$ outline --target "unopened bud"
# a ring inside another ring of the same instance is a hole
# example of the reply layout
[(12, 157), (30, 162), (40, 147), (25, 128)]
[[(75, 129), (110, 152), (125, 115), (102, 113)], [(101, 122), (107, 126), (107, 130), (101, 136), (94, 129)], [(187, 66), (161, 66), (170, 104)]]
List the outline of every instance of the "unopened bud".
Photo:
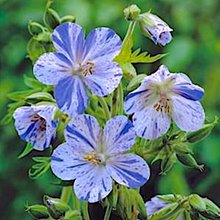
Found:
[(211, 132), (212, 130), (218, 122), (218, 117), (215, 117), (214, 122), (209, 124), (204, 125), (203, 128), (200, 129), (196, 131), (188, 133), (186, 137), (186, 140), (190, 143), (195, 143), (200, 141), (207, 137)]
[(50, 8), (48, 8), (44, 16), (44, 21), (45, 25), (46, 25), (52, 29), (53, 29), (60, 24), (60, 18), (57, 12), (54, 10)]
[(124, 9), (124, 15), (127, 20), (131, 21), (135, 21), (138, 17), (140, 13), (141, 10), (139, 9), (137, 5), (133, 4), (128, 7)]
[(171, 152), (169, 153), (167, 154), (169, 155), (164, 155), (166, 156), (162, 159), (161, 166), (161, 172), (162, 174), (166, 174), (173, 166), (176, 161), (176, 158), (175, 153)]
[(69, 22), (73, 22), (73, 24), (76, 20), (76, 17), (71, 15), (65, 15), (67, 16), (63, 16), (60, 20), (61, 23)]
[(30, 206), (27, 206), (27, 207), (26, 211), (35, 219), (45, 219), (49, 218), (49, 213), (46, 206), (40, 205), (34, 205)]
[(190, 154), (177, 154), (177, 157), (180, 162), (186, 166), (193, 168), (200, 169), (198, 170), (203, 171), (204, 165), (199, 165), (196, 161), (194, 157)]
[(136, 71), (134, 67), (131, 63), (124, 63), (126, 64), (122, 64), (121, 66), (123, 73), (123, 75), (126, 80), (126, 81), (130, 81), (131, 80), (137, 75)]
[(67, 211), (65, 215), (64, 220), (82, 220), (82, 217), (79, 211), (77, 210), (69, 210), (71, 211)]
[(155, 44), (159, 44), (163, 46), (164, 46), (172, 40), (172, 36), (170, 32), (173, 30), (161, 19), (157, 16), (148, 12), (146, 13), (140, 14), (138, 19), (140, 28), (143, 34), (147, 37), (151, 39)]
[(43, 201), (44, 199), (44, 203), (47, 207), (50, 214), (54, 219), (58, 219), (65, 215), (65, 213), (69, 210), (70, 210), (69, 206), (64, 202), (60, 199), (54, 198), (52, 198), (48, 196), (44, 196)]

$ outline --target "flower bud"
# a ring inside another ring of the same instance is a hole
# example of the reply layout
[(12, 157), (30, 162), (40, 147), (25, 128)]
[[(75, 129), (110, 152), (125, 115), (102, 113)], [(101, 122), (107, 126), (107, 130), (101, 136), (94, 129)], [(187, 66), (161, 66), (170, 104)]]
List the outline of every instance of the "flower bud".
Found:
[(71, 15), (65, 15), (67, 16), (63, 16), (60, 20), (61, 23), (70, 22), (71, 22), (75, 23), (76, 19), (76, 17)]
[(137, 5), (133, 4), (128, 7), (124, 9), (124, 15), (127, 20), (132, 21), (136, 20), (140, 13), (140, 10)]
[(190, 143), (195, 143), (200, 141), (207, 137), (211, 132), (212, 130), (218, 122), (218, 117), (215, 117), (214, 122), (209, 124), (204, 125), (203, 128), (202, 128), (198, 130), (193, 132), (189, 132), (186, 137), (186, 140)]
[(34, 205), (30, 206), (27, 206), (27, 207), (26, 211), (35, 219), (45, 219), (49, 218), (49, 213), (46, 206), (40, 205)]
[(44, 199), (44, 203), (47, 207), (50, 214), (54, 219), (58, 219), (65, 215), (65, 213), (69, 210), (70, 210), (69, 206), (64, 202), (60, 199), (54, 198), (52, 198), (48, 196), (44, 196), (43, 201)]
[(60, 18), (57, 12), (54, 10), (50, 8), (49, 7), (46, 11), (45, 15), (44, 16), (44, 21), (45, 25), (46, 25), (52, 29), (53, 29), (60, 24)]
[(194, 210), (203, 211), (206, 209), (206, 205), (202, 198), (198, 195), (194, 194), (188, 197), (190, 198), (188, 200), (190, 205)]
[(171, 152), (167, 152), (169, 153), (163, 157), (161, 164), (161, 172), (162, 174), (166, 174), (173, 166), (176, 161), (176, 157), (175, 153)]
[(121, 66), (123, 73), (124, 78), (128, 81), (129, 81), (134, 78), (137, 74), (135, 69), (133, 65), (130, 63), (124, 63), (126, 64), (122, 64)]
[(39, 42), (47, 42), (45, 43), (51, 42), (51, 33), (46, 31), (40, 33), (36, 36), (34, 36), (34, 39), (38, 41)]
[(82, 220), (82, 217), (79, 211), (77, 210), (69, 210), (71, 211), (67, 211), (65, 215), (64, 220)]
[(163, 46), (164, 46), (172, 40), (172, 36), (170, 32), (173, 30), (162, 20), (157, 16), (148, 12), (146, 13), (140, 14), (138, 19), (140, 28), (142, 32), (145, 36), (150, 38), (155, 44), (159, 44)]
[(204, 165), (199, 165), (191, 154), (177, 154), (177, 157), (180, 162), (186, 166), (193, 168), (200, 169), (198, 170), (202, 171), (204, 167)]

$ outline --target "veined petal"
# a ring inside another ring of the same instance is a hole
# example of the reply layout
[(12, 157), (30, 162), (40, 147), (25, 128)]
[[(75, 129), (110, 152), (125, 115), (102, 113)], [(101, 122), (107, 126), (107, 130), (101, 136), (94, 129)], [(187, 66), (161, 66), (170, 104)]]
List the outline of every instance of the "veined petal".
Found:
[(59, 145), (54, 151), (51, 157), (51, 168), (53, 172), (55, 175), (63, 180), (72, 180), (76, 178), (84, 175), (91, 171), (93, 168), (93, 164), (89, 163), (83, 159), (83, 154), (81, 154), (81, 151), (80, 146), (76, 147), (72, 146), (67, 143), (62, 143), (64, 144)]
[(84, 85), (82, 81), (79, 77), (75, 76), (68, 76), (68, 77), (61, 79), (58, 83), (55, 89), (54, 94), (57, 104), (58, 108), (63, 112), (71, 116), (75, 113), (79, 114), (83, 113), (87, 106), (88, 100), (88, 96)]
[(136, 155), (132, 154), (120, 154), (122, 155), (115, 156), (111, 158), (106, 167), (107, 170), (110, 174), (113, 179), (120, 184), (125, 185), (125, 186), (134, 188), (139, 187), (145, 184), (149, 178), (150, 176), (150, 171), (149, 167), (145, 161), (140, 157)]
[(150, 108), (146, 108), (140, 111), (135, 113), (133, 117), (133, 122), (137, 135), (144, 138), (152, 140), (157, 138), (161, 136), (167, 132), (170, 126), (171, 119), (168, 114), (167, 114), (163, 111), (157, 111), (152, 105)]
[(90, 152), (94, 150), (96, 148), (97, 144), (100, 134), (100, 129), (99, 125), (95, 117), (88, 115), (84, 114), (82, 115), (75, 115), (72, 119), (67, 126), (65, 130), (65, 135), (66, 141), (70, 144), (74, 146), (75, 145), (80, 146), (86, 152)]
[(172, 118), (179, 128), (185, 131), (194, 131), (199, 129), (203, 126), (205, 117), (205, 114), (202, 105), (197, 101), (193, 101), (180, 96), (173, 96), (172, 99), (173, 107)]
[(84, 45), (84, 32), (81, 27), (77, 24), (69, 22), (67, 22), (56, 27), (56, 28), (53, 33), (52, 37), (54, 46), (58, 52), (60, 52), (66, 56), (73, 63), (77, 63), (82, 61), (81, 59), (83, 55)]
[(192, 101), (197, 101), (201, 99), (204, 95), (204, 90), (200, 87), (191, 83), (191, 81), (187, 80), (188, 77), (184, 74), (176, 74), (175, 84), (173, 85), (172, 92), (181, 96), (187, 99), (194, 100)]
[(104, 134), (107, 147), (107, 153), (110, 155), (117, 155), (118, 153), (126, 151), (130, 149), (134, 143), (136, 137), (132, 122), (125, 116), (116, 116), (108, 121), (104, 129)]
[(84, 175), (76, 179), (74, 183), (74, 190), (76, 195), (80, 200), (84, 200), (89, 202), (92, 203), (102, 200), (104, 198), (111, 192), (112, 188), (112, 180), (110, 176), (106, 171), (105, 167), (101, 167), (97, 166), (98, 167), (95, 167)]
[(41, 105), (39, 106), (33, 106), (33, 110), (40, 116), (46, 120), (48, 126), (55, 127), (56, 122), (53, 122), (53, 118), (56, 110), (56, 107), (52, 105)]
[(119, 36), (111, 29), (103, 27), (99, 28), (97, 28), (91, 31), (87, 37), (86, 39), (85, 46), (85, 55), (84, 60), (89, 60), (93, 61), (100, 58), (106, 57), (107, 60), (113, 60), (113, 59), (120, 51), (122, 42)]
[(122, 71), (118, 64), (114, 62), (107, 60), (103, 60), (103, 63), (100, 58), (98, 61), (94, 63), (94, 72), (90, 75), (85, 76), (83, 79), (86, 84), (93, 93), (98, 96), (104, 96), (109, 94), (113, 92), (118, 86), (122, 77)]
[(71, 75), (72, 64), (71, 63), (63, 54), (59, 53), (46, 53), (42, 55), (41, 55), (34, 65), (33, 70), (35, 77), (41, 82), (47, 85), (56, 85), (61, 79), (70, 75)]

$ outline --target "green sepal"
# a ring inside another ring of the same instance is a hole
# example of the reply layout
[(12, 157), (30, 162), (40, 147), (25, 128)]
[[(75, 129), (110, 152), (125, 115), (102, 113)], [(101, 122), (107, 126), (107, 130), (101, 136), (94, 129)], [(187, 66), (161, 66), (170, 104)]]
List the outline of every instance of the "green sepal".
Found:
[(135, 90), (141, 83), (146, 76), (146, 74), (139, 74), (135, 76), (134, 76), (129, 83), (127, 87), (127, 91), (129, 92)]
[(175, 152), (169, 151), (171, 152), (167, 152), (162, 159), (161, 166), (161, 174), (165, 174), (169, 171), (170, 171), (176, 161), (176, 156)]
[(127, 81), (129, 82), (131, 80), (135, 77), (136, 77), (137, 73), (135, 68), (134, 67), (131, 63), (124, 63), (120, 65), (121, 68), (123, 72), (123, 75), (126, 80)]
[(133, 4), (128, 7), (124, 9), (124, 13), (125, 19), (127, 19), (129, 21), (135, 21), (138, 17), (141, 11), (139, 7), (137, 5)]
[(20, 159), (24, 157), (30, 153), (33, 149), (33, 145), (32, 147), (31, 143), (27, 143), (24, 150), (23, 151), (18, 157), (18, 159)]
[(75, 23), (76, 19), (76, 17), (71, 15), (65, 15), (67, 16), (63, 16), (60, 20), (61, 23), (70, 22)]
[(46, 10), (46, 11), (43, 18), (44, 24), (50, 28), (53, 29), (61, 23), (60, 21), (60, 17), (57, 12), (53, 9), (48, 7)]
[(190, 205), (193, 209), (198, 211), (202, 211), (202, 212), (206, 210), (206, 205), (203, 199), (203, 197), (202, 199), (199, 195), (195, 194), (193, 194), (189, 196), (188, 201)]
[(45, 27), (41, 25), (41, 24), (37, 22), (29, 21), (28, 26), (29, 33), (34, 36), (35, 35), (37, 35), (44, 31), (45, 31)]
[(40, 56), (41, 55), (47, 52), (44, 46), (39, 42), (35, 39), (33, 38), (31, 38), (28, 43), (27, 45), (27, 49), (28, 59), (29, 57), (34, 64), (35, 62)]

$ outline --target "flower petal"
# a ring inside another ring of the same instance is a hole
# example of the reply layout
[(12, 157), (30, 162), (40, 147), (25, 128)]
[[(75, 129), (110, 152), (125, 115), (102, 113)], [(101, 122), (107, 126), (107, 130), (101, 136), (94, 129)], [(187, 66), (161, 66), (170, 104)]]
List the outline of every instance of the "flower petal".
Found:
[(104, 96), (109, 94), (113, 92), (118, 86), (122, 77), (122, 71), (118, 64), (114, 62), (107, 60), (103, 60), (103, 62), (100, 58), (95, 64), (94, 62), (94, 70), (93, 74), (85, 76), (83, 79), (86, 84), (93, 93), (98, 96)]
[(172, 99), (173, 105), (173, 109), (172, 118), (179, 128), (185, 131), (194, 131), (199, 129), (203, 126), (205, 117), (205, 114), (202, 105), (197, 101), (193, 101), (180, 96), (173, 96)]
[(197, 101), (201, 99), (204, 95), (204, 90), (200, 87), (191, 83), (191, 81), (187, 80), (187, 76), (184, 74), (176, 74), (176, 78), (174, 86), (173, 84), (172, 92), (181, 96), (187, 99), (194, 100), (192, 101)]
[(110, 174), (113, 179), (120, 184), (125, 185), (125, 186), (134, 188), (139, 187), (145, 184), (149, 178), (150, 176), (150, 171), (149, 167), (145, 161), (140, 157), (136, 155), (132, 154), (122, 154), (124, 155), (119, 155), (111, 158), (107, 165), (107, 170)]
[(170, 77), (170, 74), (166, 66), (162, 65), (156, 72), (150, 75), (145, 77), (140, 86), (135, 90), (127, 95), (125, 99), (125, 103), (124, 108), (126, 113), (128, 114), (132, 114), (138, 111), (140, 111), (146, 107), (151, 105), (156, 102), (160, 98), (159, 94), (156, 89), (157, 85), (161, 83), (163, 81)]
[(84, 32), (81, 27), (77, 24), (69, 22), (67, 22), (56, 27), (56, 28), (53, 33), (52, 37), (54, 46), (58, 52), (60, 52), (66, 56), (73, 63), (77, 63), (82, 61), (81, 59), (83, 55), (84, 43)]
[(99, 125), (95, 117), (88, 115), (84, 114), (82, 115), (77, 115), (72, 118), (65, 130), (65, 135), (66, 141), (70, 144), (74, 146), (76, 145), (82, 147), (80, 148), (85, 148), (85, 152), (86, 151), (90, 150), (91, 151), (95, 149), (100, 135), (100, 129)]
[(121, 152), (127, 151), (131, 148), (135, 141), (135, 137), (136, 137), (132, 122), (125, 116), (116, 116), (108, 121), (104, 129), (104, 134), (106, 142), (107, 147), (107, 151), (109, 155), (115, 155)]
[(105, 59), (110, 60), (112, 61), (115, 56), (120, 52), (122, 42), (119, 36), (111, 29), (103, 27), (99, 28), (97, 28), (91, 31), (87, 37), (86, 39), (85, 46), (85, 55), (84, 60), (89, 60), (93, 61), (100, 58), (103, 59), (105, 56)]
[(91, 203), (99, 201), (106, 197), (111, 191), (112, 189), (112, 180), (110, 176), (106, 171), (105, 167), (95, 167), (92, 170), (79, 178), (78, 177), (74, 183), (74, 190), (76, 195), (80, 200), (84, 200), (89, 202)]
[(61, 79), (70, 75), (71, 75), (71, 64), (70, 62), (63, 54), (59, 53), (46, 53), (42, 55), (41, 55), (34, 65), (33, 71), (36, 78), (41, 82), (47, 85), (56, 85), (60, 79)]
[(91, 171), (93, 168), (93, 164), (89, 163), (83, 159), (83, 153), (81, 153), (80, 145), (79, 147), (77, 144), (77, 147), (71, 145), (71, 147), (68, 143), (64, 143), (60, 145), (54, 150), (54, 151), (51, 157), (51, 168), (53, 172), (55, 175), (63, 180), (72, 180), (76, 178), (84, 175)]
[(71, 116), (75, 113), (79, 114), (83, 113), (87, 106), (88, 100), (88, 96), (84, 85), (80, 78), (76, 76), (68, 76), (68, 77), (61, 79), (58, 83), (55, 89), (54, 94), (57, 104), (58, 108), (63, 112)]
[(133, 117), (133, 122), (137, 135), (144, 138), (152, 140), (157, 138), (160, 136), (161, 136), (167, 132), (170, 126), (171, 119), (170, 118), (164, 111), (156, 111), (153, 106), (149, 108), (146, 108), (140, 111), (135, 113)]

